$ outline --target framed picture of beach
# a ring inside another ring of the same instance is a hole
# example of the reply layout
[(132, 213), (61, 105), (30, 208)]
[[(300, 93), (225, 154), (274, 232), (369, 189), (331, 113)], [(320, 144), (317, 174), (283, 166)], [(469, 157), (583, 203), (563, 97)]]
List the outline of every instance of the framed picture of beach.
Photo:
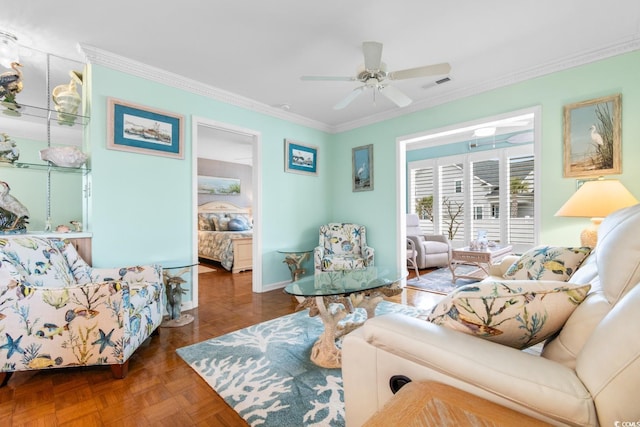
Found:
[(108, 98), (107, 121), (107, 148), (109, 149), (162, 156), (179, 159), (184, 159), (183, 116), (112, 98)]
[(610, 96), (575, 103), (564, 106), (564, 177), (587, 177), (621, 173), (621, 93)]
[(318, 173), (317, 167), (318, 157), (318, 151), (317, 147), (306, 145), (285, 138), (285, 172), (296, 173), (310, 175), (317, 175)]
[(352, 148), (352, 192), (369, 191), (373, 190), (373, 144)]
[(240, 179), (234, 178), (212, 177), (208, 176), (198, 175), (198, 183), (197, 190), (198, 194), (209, 195), (241, 195), (241, 190)]

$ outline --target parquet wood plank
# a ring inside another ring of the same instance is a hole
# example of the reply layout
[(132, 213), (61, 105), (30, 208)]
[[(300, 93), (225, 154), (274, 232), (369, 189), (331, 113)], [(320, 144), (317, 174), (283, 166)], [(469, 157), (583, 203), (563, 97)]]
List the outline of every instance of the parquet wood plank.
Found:
[[(234, 427), (248, 425), (175, 353), (176, 349), (294, 312), (297, 304), (282, 289), (258, 294), (252, 292), (251, 272), (232, 274), (217, 266), (216, 271), (199, 275), (199, 307), (189, 312), (194, 316), (194, 323), (178, 328), (162, 328), (159, 335), (145, 341), (130, 359), (129, 372), (126, 378), (119, 380), (114, 379), (108, 366), (56, 369), (15, 373), (6, 386), (0, 389), (0, 424), (11, 426), (138, 426), (211, 426)], [(401, 302), (426, 308), (432, 306), (440, 297), (420, 291), (406, 290), (402, 294), (390, 299), (395, 302)]]

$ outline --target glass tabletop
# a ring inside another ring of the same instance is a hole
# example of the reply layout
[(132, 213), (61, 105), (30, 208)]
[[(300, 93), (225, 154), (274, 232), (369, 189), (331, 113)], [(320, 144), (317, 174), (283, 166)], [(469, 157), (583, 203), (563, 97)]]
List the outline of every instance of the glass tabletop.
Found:
[(278, 253), (287, 254), (296, 254), (309, 253), (313, 251), (313, 248), (287, 248), (285, 249), (278, 249), (277, 251)]
[(292, 295), (307, 297), (318, 296), (344, 295), (371, 290), (385, 286), (389, 286), (405, 278), (408, 274), (407, 270), (403, 267), (399, 269), (394, 267), (374, 266), (363, 269), (353, 270), (318, 272), (311, 276), (305, 276), (296, 281), (291, 283), (284, 288), (285, 292)]

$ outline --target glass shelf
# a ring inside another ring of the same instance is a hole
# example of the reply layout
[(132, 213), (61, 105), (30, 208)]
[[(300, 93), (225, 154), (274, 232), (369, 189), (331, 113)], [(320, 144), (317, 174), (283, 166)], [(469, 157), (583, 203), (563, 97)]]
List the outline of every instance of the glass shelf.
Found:
[(20, 162), (10, 163), (0, 162), (0, 167), (11, 167), (16, 168), (37, 170), (59, 172), (67, 173), (86, 174), (90, 173), (90, 169), (84, 166), (76, 168), (77, 167), (68, 167), (56, 166), (52, 164), (47, 164), (25, 163)]
[(30, 118), (39, 121), (48, 121), (52, 124), (56, 124), (62, 126), (70, 127), (76, 124), (84, 127), (89, 121), (89, 117), (75, 114), (64, 113), (61, 115), (56, 111), (41, 107), (22, 104), (15, 104), (2, 101), (0, 104), (2, 114), (12, 118), (20, 119), (21, 118)]

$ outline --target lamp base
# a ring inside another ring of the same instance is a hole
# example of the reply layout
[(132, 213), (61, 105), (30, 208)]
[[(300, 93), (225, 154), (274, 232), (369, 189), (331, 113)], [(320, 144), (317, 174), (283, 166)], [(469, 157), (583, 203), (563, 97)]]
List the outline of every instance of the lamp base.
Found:
[(580, 237), (582, 246), (586, 246), (592, 248), (596, 247), (598, 234), (598, 229), (603, 218), (591, 218), (591, 225), (582, 231)]

